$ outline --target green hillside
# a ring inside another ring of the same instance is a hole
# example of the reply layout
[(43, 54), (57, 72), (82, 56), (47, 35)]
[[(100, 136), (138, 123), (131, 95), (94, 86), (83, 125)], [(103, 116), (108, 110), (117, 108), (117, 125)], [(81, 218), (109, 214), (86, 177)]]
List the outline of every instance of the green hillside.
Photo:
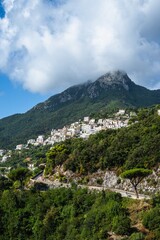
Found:
[(87, 189), (79, 189), (73, 188), (67, 189), (63, 188), (44, 191), (40, 191), (35, 188), (26, 191), (14, 190), (8, 188), (7, 183), (7, 179), (3, 185), (0, 178), (1, 189), (0, 190), (0, 239), (5, 240), (11, 239), (14, 240), (42, 240), (40, 239), (51, 240), (53, 239), (58, 240), (104, 240), (115, 239), (134, 240), (159, 240), (160, 234), (159, 223), (160, 225), (159, 212), (160, 197), (158, 195), (150, 204), (140, 201), (134, 201), (130, 199), (123, 199), (118, 193), (106, 192), (87, 192)]
[(137, 110), (137, 117), (130, 118), (130, 126), (116, 130), (111, 130), (102, 131), (94, 135), (90, 135), (89, 140), (84, 140), (80, 138), (75, 138), (69, 139), (64, 142), (56, 144), (51, 150), (49, 150), (50, 146), (44, 146), (32, 147), (29, 149), (23, 149), (20, 156), (17, 151), (11, 156), (13, 157), (1, 166), (13, 166), (20, 165), (25, 166), (24, 160), (28, 157), (37, 165), (41, 163), (46, 163), (46, 174), (52, 174), (52, 172), (57, 165), (63, 165), (65, 169), (70, 170), (76, 173), (84, 175), (88, 175), (89, 173), (93, 173), (100, 169), (102, 170), (109, 169), (119, 169), (119, 171), (135, 168), (155, 168), (160, 162), (160, 150), (159, 146), (160, 142), (160, 117), (157, 113), (157, 110), (160, 109), (160, 105), (150, 108), (145, 108)]
[[(79, 240), (83, 239), (90, 240), (120, 239), (129, 240), (160, 240), (160, 195), (155, 195), (149, 200), (135, 200), (127, 198), (122, 198), (120, 194), (108, 191), (97, 192), (79, 188), (74, 184), (69, 188), (48, 189), (47, 185), (38, 183), (26, 190), (18, 187), (16, 179), (0, 176), (0, 239), (6, 240), (11, 239), (44, 239), (48, 240), (53, 239)], [(86, 182), (88, 174), (96, 172), (100, 169), (104, 170), (109, 169), (114, 169), (119, 174), (126, 169), (141, 168), (157, 169), (160, 162), (160, 117), (157, 113), (160, 105), (154, 106), (156, 107), (139, 109), (137, 116), (132, 119), (129, 127), (116, 130), (109, 130), (103, 131), (95, 135), (91, 135), (88, 140), (76, 139), (71, 139), (56, 145), (51, 149), (47, 149), (48, 146), (23, 150), (20, 155), (17, 151), (7, 164), (11, 167), (14, 159), (14, 167), (25, 164), (23, 160), (28, 157), (34, 162), (39, 164), (46, 161), (46, 168), (45, 173), (52, 175), (55, 166), (64, 164), (64, 169), (71, 170), (79, 176), (83, 176)], [(62, 177), (61, 182), (65, 181)]]
[(62, 165), (63, 163), (65, 169), (84, 175), (88, 175), (89, 173), (93, 173), (100, 169), (102, 170), (109, 169), (119, 169), (118, 171), (135, 168), (152, 168), (157, 166), (160, 162), (160, 150), (159, 146), (160, 142), (160, 117), (157, 113), (157, 108), (152, 108), (146, 109), (139, 110), (137, 118), (132, 120), (139, 122), (130, 125), (129, 127), (116, 130), (110, 130), (102, 131), (95, 135), (91, 135), (88, 140), (78, 139), (71, 139), (59, 144), (55, 146), (49, 151), (47, 155), (47, 159), (46, 174), (51, 173), (57, 165)]
[(152, 106), (151, 105), (160, 103), (160, 90), (156, 90), (152, 91), (137, 85), (130, 80), (126, 73), (118, 71), (113, 73), (108, 73), (98, 79), (94, 82), (89, 82), (85, 84), (74, 86), (57, 95), (53, 96), (44, 102), (39, 104), (24, 114), (17, 114), (0, 120), (0, 148), (6, 148), (15, 147), (16, 144), (25, 143), (27, 139), (36, 137), (41, 134), (45, 134), (53, 128), (58, 128), (75, 121), (79, 120), (85, 116), (100, 112), (114, 111), (119, 108)]

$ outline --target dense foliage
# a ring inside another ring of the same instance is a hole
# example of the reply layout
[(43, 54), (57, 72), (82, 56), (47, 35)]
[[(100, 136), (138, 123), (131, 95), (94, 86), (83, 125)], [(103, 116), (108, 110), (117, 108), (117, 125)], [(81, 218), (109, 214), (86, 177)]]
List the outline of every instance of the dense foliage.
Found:
[[(156, 240), (160, 239), (160, 195), (156, 196), (152, 201), (152, 205), (138, 213), (138, 208), (134, 207), (133, 211), (135, 211), (140, 220), (143, 227), (143, 232), (139, 231), (135, 229), (135, 221), (132, 225), (132, 220), (131, 213), (126, 206), (126, 202), (118, 193), (104, 192), (88, 192), (87, 189), (78, 189), (75, 187), (68, 189), (63, 188), (48, 190), (48, 186), (44, 184), (36, 184), (29, 190), (24, 190), (23, 185), (29, 173), (23, 168), (27, 161), (34, 162), (38, 164), (46, 162), (45, 174), (51, 174), (56, 166), (63, 164), (64, 168), (83, 175), (97, 171), (98, 169), (115, 168), (120, 172), (135, 168), (152, 168), (159, 164), (160, 158), (160, 150), (159, 146), (160, 140), (160, 116), (157, 115), (157, 108), (150, 109), (143, 109), (139, 111), (138, 116), (130, 122), (139, 121), (126, 129), (112, 130), (103, 131), (95, 135), (90, 136), (89, 140), (77, 139), (71, 139), (56, 145), (50, 150), (48, 146), (44, 147), (31, 148), (20, 153), (16, 151), (13, 155), (14, 165), (23, 165), (16, 170), (12, 170), (9, 176), (11, 180), (4, 176), (0, 176), (0, 239), (5, 240), (11, 239), (12, 240), (38, 240), (42, 239), (47, 240), (71, 240), (100, 240), (107, 239), (111, 232), (122, 235), (129, 240)], [(15, 185), (15, 181), (20, 181), (20, 186)], [(20, 172), (24, 173), (21, 178)]]
[(144, 226), (148, 228), (152, 233), (153, 237), (154, 235), (154, 240), (159, 240), (160, 238), (160, 195), (153, 197), (153, 199), (152, 208), (144, 214), (143, 221)]
[(130, 234), (131, 228), (127, 210), (122, 205), (122, 199), (119, 194), (106, 192), (98, 193), (89, 193), (84, 189), (61, 189), (49, 190), (45, 192), (41, 192), (34, 189), (26, 191), (1, 190), (0, 195), (0, 239), (6, 240), (11, 239), (27, 240), (32, 239), (45, 239), (47, 240), (52, 239), (59, 240), (64, 239), (68, 240), (93, 239), (97, 240), (100, 239), (106, 239), (109, 231), (113, 230), (115, 233), (123, 235)]
[(109, 239), (109, 234), (115, 233), (115, 234), (124, 236), (124, 239), (133, 240), (142, 240), (146, 239), (154, 240), (158, 240), (160, 235), (160, 214), (160, 196), (155, 197), (153, 200), (152, 208), (146, 211), (141, 210), (141, 214), (144, 226), (148, 228), (149, 232), (145, 231), (143, 226), (142, 232), (132, 227), (131, 215), (133, 211), (137, 212), (134, 205), (134, 210), (129, 212), (127, 205), (137, 204), (130, 200), (125, 200), (117, 193), (103, 191), (101, 192), (90, 192), (86, 189), (79, 189), (75, 186), (69, 189), (65, 188), (53, 189), (48, 190), (43, 186), (39, 186), (36, 184), (29, 190), (24, 191), (14, 189), (11, 183), (8, 179), (0, 177), (0, 182), (0, 240), (7, 240), (9, 239), (14, 240), (41, 240), (39, 239), (49, 240), (53, 239), (58, 240), (104, 240)]
[(99, 169), (105, 170), (106, 168), (111, 169), (116, 169), (118, 174), (122, 173), (123, 171), (135, 168), (146, 168), (150, 169), (157, 166), (160, 162), (160, 150), (159, 146), (160, 140), (160, 117), (157, 113), (158, 105), (157, 107), (138, 110), (138, 117), (133, 117), (130, 121), (131, 123), (129, 127), (116, 130), (110, 130), (102, 131), (97, 134), (90, 136), (88, 140), (78, 139), (76, 138), (67, 140), (64, 142), (56, 144), (51, 149), (51, 146), (30, 146), (29, 149), (24, 149), (21, 151), (12, 151), (12, 157), (7, 160), (7, 162), (1, 163), (1, 167), (0, 172), (4, 171), (4, 167), (11, 167), (15, 168), (20, 166), (25, 167), (29, 166), (29, 164), (34, 164), (34, 170), (33, 175), (41, 171), (46, 163), (45, 174), (47, 175), (53, 173), (55, 167), (63, 165), (64, 169), (69, 170), (82, 175), (86, 175), (95, 172)]
[(8, 177), (11, 181), (16, 182), (16, 181), (20, 184), (20, 188), (23, 189), (25, 183), (25, 179), (26, 181), (27, 177), (30, 177), (30, 172), (27, 168), (19, 167), (21, 168), (14, 169), (9, 172)]
[(110, 130), (102, 131), (95, 135), (91, 135), (88, 140), (78, 139), (72, 139), (62, 143), (55, 145), (47, 154), (47, 159), (46, 174), (51, 173), (55, 166), (63, 164), (65, 169), (68, 169), (81, 174), (88, 174), (88, 172), (93, 173), (99, 169), (103, 170), (107, 168), (118, 168), (122, 170), (126, 170), (136, 168), (151, 168), (157, 165), (160, 161), (160, 150), (159, 146), (160, 140), (160, 116), (158, 116), (156, 107), (149, 109), (144, 109), (140, 110), (137, 117), (131, 120), (134, 121), (139, 121), (135, 123), (130, 125), (127, 129), (125, 128), (117, 130)]

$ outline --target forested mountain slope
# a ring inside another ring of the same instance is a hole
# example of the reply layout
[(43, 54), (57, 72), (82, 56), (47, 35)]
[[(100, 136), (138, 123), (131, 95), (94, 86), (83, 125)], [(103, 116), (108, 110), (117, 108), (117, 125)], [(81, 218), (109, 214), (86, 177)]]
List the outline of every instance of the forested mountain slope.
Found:
[(94, 82), (87, 82), (87, 83), (71, 87), (61, 93), (51, 97), (44, 102), (39, 104), (24, 114), (17, 114), (0, 120), (0, 148), (4, 148), (15, 147), (16, 144), (25, 143), (27, 139), (36, 137), (40, 134), (43, 134), (49, 131), (53, 128), (63, 127), (65, 125), (83, 118), (85, 116), (102, 111), (103, 112), (120, 108), (131, 107), (139, 107), (150, 106), (154, 104), (160, 103), (160, 90), (149, 90), (132, 82), (125, 72), (117, 71), (115, 72), (110, 72), (102, 76)]

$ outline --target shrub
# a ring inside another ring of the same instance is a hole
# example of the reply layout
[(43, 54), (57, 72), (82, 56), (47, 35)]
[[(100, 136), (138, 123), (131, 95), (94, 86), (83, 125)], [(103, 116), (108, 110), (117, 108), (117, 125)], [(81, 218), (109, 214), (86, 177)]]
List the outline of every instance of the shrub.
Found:
[(129, 240), (144, 240), (145, 236), (143, 233), (134, 233), (130, 236)]
[(130, 219), (126, 216), (121, 215), (114, 217), (112, 224), (112, 230), (117, 234), (124, 235), (128, 235), (130, 231), (130, 226), (131, 222)]

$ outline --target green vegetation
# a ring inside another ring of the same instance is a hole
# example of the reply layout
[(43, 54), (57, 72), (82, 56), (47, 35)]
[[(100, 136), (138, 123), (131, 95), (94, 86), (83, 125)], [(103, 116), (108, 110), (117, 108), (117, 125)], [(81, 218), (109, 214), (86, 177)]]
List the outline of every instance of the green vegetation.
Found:
[(39, 104), (24, 114), (17, 114), (0, 120), (0, 148), (14, 148), (18, 144), (23, 143), (25, 144), (28, 139), (35, 138), (39, 135), (46, 134), (53, 128), (59, 128), (83, 118), (85, 116), (97, 116), (97, 112), (101, 117), (106, 116), (106, 113), (112, 113), (118, 110), (118, 108), (130, 108), (145, 107), (160, 103), (160, 90), (152, 91), (133, 83), (126, 74), (124, 76), (121, 72), (117, 73), (117, 77), (119, 74), (122, 81), (119, 83), (115, 77), (112, 84), (100, 80), (72, 87), (57, 95), (53, 96), (44, 102)]
[(152, 208), (148, 211), (144, 213), (143, 222), (144, 226), (149, 229), (152, 233), (152, 235), (155, 237), (152, 239), (157, 240), (159, 240), (160, 238), (160, 195), (158, 195), (153, 198)]
[[(38, 167), (41, 163), (45, 163), (46, 161), (46, 153), (50, 148), (52, 146), (29, 146), (29, 149), (22, 149), (21, 151), (13, 150), (12, 149), (11, 158), (7, 158), (9, 159), (5, 162), (0, 164), (3, 168), (3, 166), (7, 167), (11, 167), (15, 168), (20, 166), (22, 167), (26, 167), (27, 165), (27, 164), (31, 163), (35, 164), (35, 167)], [(1, 170), (2, 169), (1, 167), (0, 172)]]
[(131, 228), (127, 210), (122, 205), (122, 199), (119, 194), (106, 192), (98, 193), (87, 193), (87, 189), (61, 189), (49, 190), (45, 192), (41, 192), (34, 188), (33, 190), (23, 191), (4, 190), (0, 192), (0, 211), (2, 213), (0, 220), (1, 224), (0, 239), (6, 240), (11, 239), (28, 239), (65, 239), (69, 240), (78, 239), (106, 239), (109, 231), (115, 230), (115, 233), (123, 235), (130, 234)]
[[(28, 163), (34, 163), (37, 167), (37, 172), (41, 170), (40, 164), (46, 163), (45, 174), (48, 175), (53, 173), (55, 167), (63, 165), (64, 169), (71, 170), (79, 175), (84, 176), (84, 179), (87, 183), (88, 173), (94, 173), (100, 169), (105, 170), (106, 168), (115, 170), (124, 177), (131, 178), (131, 180), (139, 179), (132, 184), (138, 184), (140, 180), (152, 171), (146, 169), (151, 169), (158, 166), (160, 162), (160, 116), (156, 115), (158, 106), (153, 108), (139, 110), (138, 115), (131, 120), (131, 123), (138, 121), (137, 123), (131, 125), (126, 129), (112, 130), (102, 131), (97, 134), (90, 136), (88, 140), (78, 139), (70, 139), (51, 148), (49, 146), (32, 148), (19, 152), (13, 151), (11, 161), (1, 164), (10, 166), (13, 162), (14, 169), (6, 176), (0, 176), (0, 240), (38, 240), (42, 239), (49, 240), (55, 239), (56, 240), (107, 240), (113, 233), (123, 236), (123, 239), (130, 240), (160, 240), (160, 195), (155, 196), (151, 202), (136, 201), (132, 199), (122, 198), (120, 194), (105, 191), (99, 192), (90, 192), (86, 189), (78, 189), (75, 184), (70, 188), (48, 189), (47, 185), (43, 183), (37, 183), (29, 189), (25, 190), (24, 186), (26, 182), (29, 173), (25, 167)], [(4, 175), (5, 168), (1, 168), (1, 174)], [(98, 178), (97, 183), (101, 184), (102, 179)], [(64, 180), (62, 175), (58, 178)]]
[(19, 168), (11, 170), (8, 175), (8, 177), (11, 181), (15, 182), (18, 181), (20, 185), (21, 190), (22, 189), (24, 188), (24, 184), (26, 179), (31, 176), (31, 174), (29, 170), (27, 168), (19, 167)]
[(46, 174), (47, 173), (53, 172), (52, 171), (57, 165), (61, 165), (66, 159), (67, 155), (69, 152), (67, 150), (66, 146), (63, 144), (59, 145), (55, 145), (55, 147), (51, 148), (52, 149), (48, 151), (46, 155), (47, 157), (47, 166), (45, 170)]
[(86, 176), (91, 173), (93, 173), (100, 169), (102, 170), (109, 169), (115, 169), (118, 175), (127, 170), (137, 168), (151, 169), (160, 163), (160, 151), (159, 147), (160, 137), (160, 117), (157, 113), (158, 106), (153, 108), (141, 109), (137, 112), (137, 117), (134, 117), (131, 122), (137, 121), (135, 123), (130, 125), (129, 127), (116, 130), (110, 130), (102, 131), (97, 134), (90, 136), (88, 140), (84, 140), (79, 138), (70, 139), (55, 145), (50, 149), (50, 146), (44, 146), (34, 147), (32, 146), (28, 149), (23, 149), (21, 152), (17, 151), (12, 151), (12, 156), (6, 163), (1, 163), (1, 167), (8, 167), (10, 166), (15, 168), (20, 167), (25, 167), (29, 164), (34, 164), (35, 169), (33, 174), (40, 172), (42, 167), (46, 164), (45, 173), (47, 175), (53, 173), (55, 167), (59, 165), (63, 165), (64, 169), (74, 171), (72, 172)]
[(63, 164), (64, 168), (83, 175), (87, 175), (89, 173), (93, 173), (100, 169), (104, 170), (107, 168), (109, 169), (116, 168), (119, 174), (126, 170), (138, 168), (150, 169), (157, 166), (160, 162), (160, 151), (159, 147), (160, 137), (160, 116), (157, 115), (157, 108), (144, 109), (139, 110), (137, 118), (133, 120), (138, 122), (130, 125), (127, 129), (125, 128), (117, 130), (110, 130), (102, 131), (95, 135), (91, 135), (88, 140), (78, 139), (71, 139), (64, 142), (56, 145), (47, 153), (46, 174), (51, 174), (55, 167), (55, 166)]
[(152, 170), (140, 168), (134, 168), (136, 169), (132, 169), (124, 171), (121, 175), (122, 178), (129, 179), (135, 191), (137, 198), (139, 197), (137, 189), (138, 184), (139, 184), (144, 178), (152, 173)]
[[(160, 214), (160, 196), (158, 196), (154, 199), (152, 204), (147, 211), (143, 206), (142, 202), (129, 199), (124, 199), (117, 193), (103, 191), (99, 193), (97, 192), (88, 192), (87, 189), (79, 189), (75, 186), (68, 189), (62, 188), (49, 190), (45, 184), (36, 184), (29, 190), (14, 190), (9, 180), (5, 179), (5, 184), (1, 185), (4, 179), (0, 179), (0, 184), (2, 187), (0, 190), (0, 239), (6, 240), (10, 239), (15, 240), (17, 239), (22, 240), (42, 239), (49, 240), (53, 239), (58, 240), (64, 239), (65, 240), (104, 240), (109, 239), (109, 235), (113, 232), (118, 235), (120, 235), (129, 240), (142, 239), (158, 240), (160, 235)], [(139, 224), (141, 221), (145, 225), (140, 228), (135, 228), (135, 223)], [(135, 213), (136, 215), (136, 222), (132, 220)], [(138, 210), (140, 205), (142, 209)], [(148, 229), (147, 231), (144, 226)]]

